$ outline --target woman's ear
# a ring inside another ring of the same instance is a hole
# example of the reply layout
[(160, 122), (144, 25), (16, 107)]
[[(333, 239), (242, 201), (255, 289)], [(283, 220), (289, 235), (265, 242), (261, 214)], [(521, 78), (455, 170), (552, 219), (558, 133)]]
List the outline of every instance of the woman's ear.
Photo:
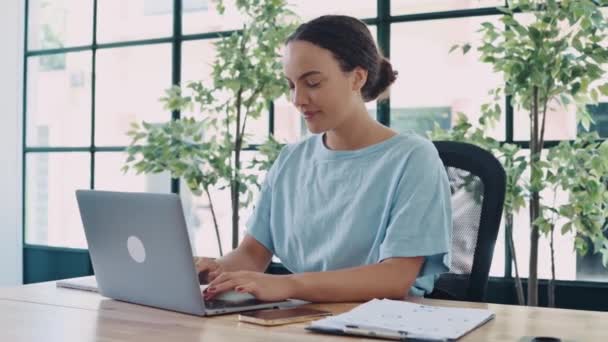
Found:
[(360, 67), (354, 67), (356, 68), (352, 71), (353, 75), (353, 85), (352, 90), (355, 91), (360, 91), (363, 87), (367, 81), (368, 71)]

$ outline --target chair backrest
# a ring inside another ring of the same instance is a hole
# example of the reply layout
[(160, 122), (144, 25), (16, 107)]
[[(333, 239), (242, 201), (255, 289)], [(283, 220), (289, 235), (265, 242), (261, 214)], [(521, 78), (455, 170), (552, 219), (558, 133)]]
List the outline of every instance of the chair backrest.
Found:
[(441, 276), (436, 282), (434, 292), (427, 297), (473, 301), (483, 301), (485, 297), (490, 267), (502, 215), (506, 186), (506, 174), (500, 162), (489, 152), (472, 144), (447, 141), (435, 141), (434, 143), (444, 164), (450, 183), (452, 195), (453, 225), (452, 252), (452, 262), (450, 272)]

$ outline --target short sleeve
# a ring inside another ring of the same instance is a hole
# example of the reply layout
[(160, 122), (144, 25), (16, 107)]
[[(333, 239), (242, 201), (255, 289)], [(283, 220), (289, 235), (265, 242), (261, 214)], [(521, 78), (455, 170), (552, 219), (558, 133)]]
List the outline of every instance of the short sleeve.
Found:
[(281, 168), (288, 150), (288, 144), (281, 151), (279, 155), (269, 170), (261, 187), (260, 192), (252, 213), (246, 224), (247, 229), (247, 233), (268, 249), (271, 253), (275, 254), (275, 250), (271, 232), (270, 221), (271, 215), (272, 193), (272, 187), (279, 169)]
[(421, 296), (432, 291), (436, 278), (442, 273), (449, 271), (452, 222), (450, 191), (449, 184), (445, 170), (437, 151), (431, 141), (423, 140), (420, 146), (416, 147), (410, 152), (395, 194), (392, 201), (389, 221), (386, 230), (385, 237), (380, 247), (379, 261), (394, 257), (415, 257), (424, 256), (425, 260), (416, 280), (410, 291), (411, 295)]

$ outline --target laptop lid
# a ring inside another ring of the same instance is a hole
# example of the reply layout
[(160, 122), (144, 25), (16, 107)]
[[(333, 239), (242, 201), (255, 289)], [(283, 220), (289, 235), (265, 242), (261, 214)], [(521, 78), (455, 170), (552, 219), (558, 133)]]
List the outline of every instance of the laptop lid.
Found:
[(124, 301), (197, 315), (205, 315), (205, 310), (195, 269), (190, 242), (179, 196), (174, 194), (130, 193), (84, 190), (77, 190), (76, 195), (94, 270), (101, 295)]

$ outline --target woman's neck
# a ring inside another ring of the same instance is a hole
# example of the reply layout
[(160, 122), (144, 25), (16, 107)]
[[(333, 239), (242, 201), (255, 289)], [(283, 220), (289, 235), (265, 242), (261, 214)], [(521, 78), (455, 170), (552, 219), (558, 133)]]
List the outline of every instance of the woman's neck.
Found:
[(326, 132), (324, 142), (327, 147), (332, 150), (355, 150), (379, 143), (397, 134), (396, 132), (384, 126), (371, 118), (365, 109), (359, 112), (340, 126)]

